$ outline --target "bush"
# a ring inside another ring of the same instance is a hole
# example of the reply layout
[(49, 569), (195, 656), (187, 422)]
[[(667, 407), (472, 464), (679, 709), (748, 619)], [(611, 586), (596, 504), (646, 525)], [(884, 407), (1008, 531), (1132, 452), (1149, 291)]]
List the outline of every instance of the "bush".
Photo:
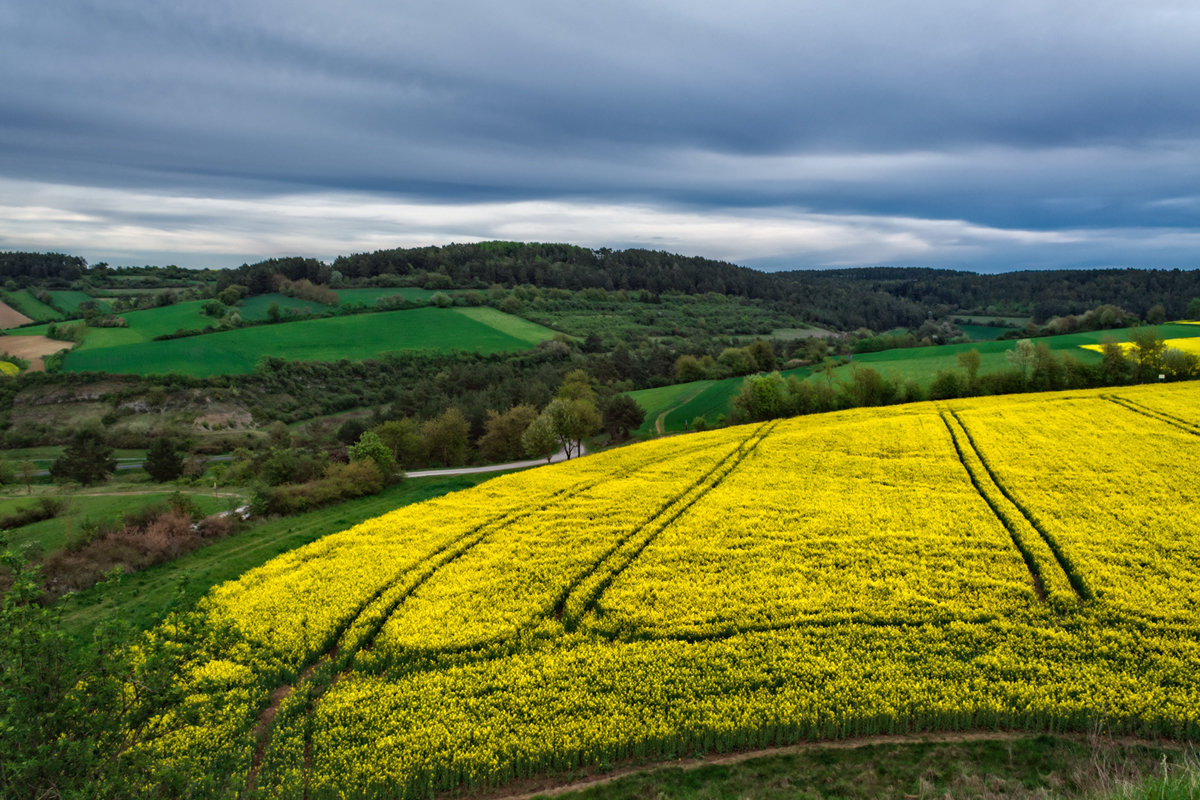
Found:
[(12, 513), (0, 518), (0, 529), (9, 530), (17, 528), (56, 517), (62, 510), (64, 505), (62, 501), (54, 498), (41, 498), (32, 505), (18, 509)]
[(264, 488), (257, 492), (253, 504), (258, 513), (286, 515), (296, 514), (346, 500), (377, 493), (382, 490), (385, 484), (384, 478), (373, 460), (367, 459), (344, 464), (336, 463), (329, 466), (322, 478), (304, 483), (286, 484), (271, 488)]

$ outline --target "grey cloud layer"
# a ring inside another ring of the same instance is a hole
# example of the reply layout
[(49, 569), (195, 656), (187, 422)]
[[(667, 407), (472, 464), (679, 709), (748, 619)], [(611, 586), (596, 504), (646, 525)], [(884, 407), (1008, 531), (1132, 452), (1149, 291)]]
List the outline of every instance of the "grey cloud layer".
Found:
[[(959, 222), (970, 229), (1070, 230), (1074, 248), (1043, 250), (1066, 263), (1117, 262), (1102, 245), (1120, 230), (1120, 256), (1158, 260), (1179, 248), (1135, 245), (1197, 228), (1200, 124), (1194, 77), (1200, 70), (1200, 13), (1194, 3), (967, 2), (761, 3), (364, 2), (340, 4), (266, 2), (163, 4), (138, 1), (33, 3), (0, 1), (0, 93), (0, 175), (12, 180), (225, 200), (288, 198), (308, 191), (433, 208), (542, 201), (757, 220), (800, 214)], [(842, 263), (862, 257), (849, 240), (844, 249), (752, 255), (764, 263)], [(928, 259), (999, 267), (1010, 252), (981, 247), (925, 254)], [(42, 236), (35, 221), (8, 218), (0, 237), (15, 244)], [(76, 201), (63, 196), (58, 212), (76, 214)], [(919, 253), (894, 253), (912, 264)]]

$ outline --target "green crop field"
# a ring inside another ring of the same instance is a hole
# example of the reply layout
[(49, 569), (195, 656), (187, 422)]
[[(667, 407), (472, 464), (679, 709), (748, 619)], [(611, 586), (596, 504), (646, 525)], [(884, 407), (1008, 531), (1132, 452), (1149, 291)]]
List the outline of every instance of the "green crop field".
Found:
[(988, 341), (995, 340), (1000, 336), (1013, 329), (986, 325), (960, 324), (958, 326), (966, 336), (975, 341)]
[(330, 307), (313, 301), (290, 297), (280, 294), (266, 294), (245, 298), (237, 308), (243, 320), (248, 321), (258, 321), (268, 319), (270, 306), (274, 303), (278, 306), (282, 316), (317, 314), (327, 313), (334, 310)]
[[(855, 355), (850, 363), (837, 368), (833, 374), (835, 381), (849, 382), (854, 365), (869, 366), (890, 379), (914, 380), (925, 389), (940, 371), (958, 368), (958, 353), (977, 349), (981, 356), (980, 375), (1007, 368), (1006, 353), (1015, 347), (1014, 341), (1006, 340), (916, 348), (905, 348)], [(705, 416), (711, 425), (719, 414), (729, 415), (732, 401), (744, 378), (738, 377), (714, 381), (700, 381), (632, 392), (631, 396), (646, 410), (646, 419), (637, 433), (644, 436), (655, 433), (657, 418), (664, 413), (662, 429), (666, 432), (680, 432), (698, 416)], [(1128, 341), (1132, 335), (1132, 329), (1085, 332), (1035, 339), (1059, 353), (1068, 352), (1082, 362), (1093, 363), (1102, 360), (1099, 353), (1082, 349), (1083, 345), (1101, 343), (1110, 337), (1118, 341)], [(1186, 338), (1200, 336), (1200, 326), (1172, 322), (1155, 328), (1163, 338)], [(781, 372), (785, 376), (810, 377), (809, 368)]]
[[(177, 373), (199, 377), (252, 372), (263, 357), (273, 356), (291, 360), (335, 361), (342, 359), (358, 360), (406, 350), (476, 350), (486, 353), (516, 351), (552, 337), (554, 332), (488, 309), (445, 309), (425, 307), (417, 309), (307, 320), (247, 328), (164, 341), (142, 341), (112, 344), (118, 333), (146, 335), (146, 327), (141, 322), (126, 329), (101, 329), (90, 333), (84, 345), (69, 354), (63, 363), (66, 371), (99, 371), (141, 375)], [(180, 306), (168, 307), (179, 310), (179, 319), (186, 310)], [(92, 339), (98, 333), (105, 336)]]
[(95, 298), (82, 291), (73, 291), (59, 290), (49, 292), (55, 305), (60, 308), (68, 315), (73, 316), (80, 314), (79, 307), (81, 303), (92, 301), (97, 302), (100, 310), (106, 312), (109, 308), (109, 304), (103, 301), (99, 301)]
[(9, 305), (37, 322), (51, 321), (63, 317), (58, 311), (36, 299), (30, 292), (23, 290), (3, 293), (2, 298)]

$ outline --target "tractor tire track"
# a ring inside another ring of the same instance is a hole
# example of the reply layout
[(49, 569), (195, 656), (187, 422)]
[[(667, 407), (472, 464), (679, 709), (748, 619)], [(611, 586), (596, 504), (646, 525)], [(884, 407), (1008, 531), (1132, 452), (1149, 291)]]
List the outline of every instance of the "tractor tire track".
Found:
[(646, 521), (620, 540), (588, 570), (569, 586), (555, 609), (555, 613), (568, 631), (574, 631), (588, 612), (593, 609), (615, 579), (632, 564), (658, 535), (718, 485), (748, 457), (779, 423), (767, 422), (755, 429), (737, 448), (722, 459), (689, 487), (666, 502)]
[(1127, 410), (1166, 424), (1193, 435), (1200, 436), (1200, 425), (1148, 407), (1126, 398), (1113, 395), (1101, 395), (1102, 399), (1106, 400)]
[(948, 414), (952, 417), (961, 429), (967, 445), (978, 459), (991, 484), (995, 486), (1003, 497), (1012, 504), (1024, 519), (1037, 533), (1053, 555), (1078, 599), (1090, 601), (1095, 599), (1095, 594), (1055, 537), (1051, 535), (1029, 510), (1014, 496), (999, 478), (987, 459), (974, 440), (969, 429), (955, 410), (948, 410)]

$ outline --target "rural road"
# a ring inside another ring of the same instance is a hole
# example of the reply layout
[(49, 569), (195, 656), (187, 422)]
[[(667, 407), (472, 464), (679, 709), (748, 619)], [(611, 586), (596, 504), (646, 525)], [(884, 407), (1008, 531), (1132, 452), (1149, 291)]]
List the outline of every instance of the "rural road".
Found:
[[(404, 477), (413, 478), (478, 474), (527, 468), (542, 465), (547, 463), (545, 459), (536, 459), (474, 467), (447, 468), (423, 470), (406, 472)], [(142, 461), (118, 463), (117, 470), (139, 469), (144, 465)], [(567, 459), (565, 451), (561, 450), (551, 457), (550, 463), (556, 463)], [(233, 456), (214, 456), (207, 460), (212, 461), (231, 461)], [(41, 470), (33, 474), (37, 476), (49, 476), (49, 470)], [(582, 455), (587, 455), (585, 450)]]
[[(446, 468), (405, 472), (406, 477), (411, 478), (476, 474), (526, 468), (547, 464), (545, 458), (474, 467)], [(550, 457), (550, 463), (556, 463), (567, 459), (565, 451), (561, 450)]]

